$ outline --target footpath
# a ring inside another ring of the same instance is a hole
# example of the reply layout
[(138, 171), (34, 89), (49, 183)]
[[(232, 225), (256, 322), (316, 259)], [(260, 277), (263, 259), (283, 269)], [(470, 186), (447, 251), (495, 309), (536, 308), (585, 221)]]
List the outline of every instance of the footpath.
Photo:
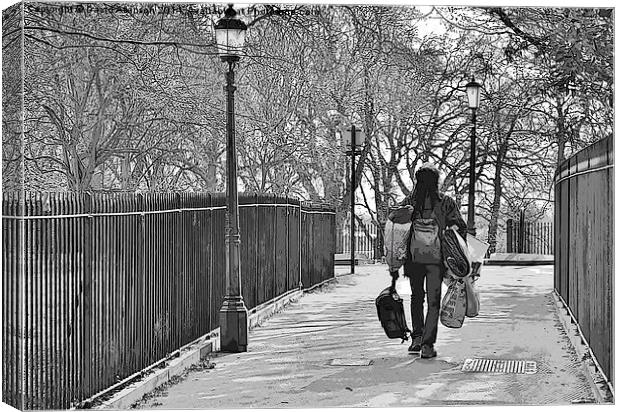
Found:
[[(575, 351), (560, 321), (553, 294), (553, 266), (484, 266), (478, 283), (481, 299), (480, 316), (466, 319), (462, 329), (449, 329), (440, 325), (436, 346), (438, 358), (422, 359), (407, 352), (408, 344), (386, 338), (378, 320), (374, 300), (380, 291), (390, 283), (386, 265), (357, 266), (355, 275), (339, 275), (335, 281), (319, 290), (307, 294), (250, 332), (248, 352), (237, 354), (212, 353), (207, 367), (191, 369), (174, 382), (149, 394), (134, 408), (169, 409), (383, 407), (475, 405), (563, 405), (579, 403), (596, 403), (595, 391), (581, 358)], [(535, 373), (488, 372), (462, 371), (468, 359), (506, 360), (535, 362)], [(401, 276), (396, 289), (404, 299), (409, 326), (410, 289), (407, 279)], [(346, 268), (337, 268), (337, 273), (347, 272)]]

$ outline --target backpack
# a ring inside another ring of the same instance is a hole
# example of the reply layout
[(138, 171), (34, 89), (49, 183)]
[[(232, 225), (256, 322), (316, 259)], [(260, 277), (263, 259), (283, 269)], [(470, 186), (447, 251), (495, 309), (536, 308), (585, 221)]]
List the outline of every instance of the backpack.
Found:
[(378, 317), (385, 332), (389, 338), (398, 338), (402, 339), (401, 343), (408, 339), (408, 334), (412, 331), (407, 327), (403, 304), (403, 300), (390, 286), (382, 291), (376, 299), (376, 304)]
[(412, 261), (416, 263), (431, 264), (436, 264), (441, 263), (442, 258), (441, 249), (441, 245), (439, 235), (440, 228), (434, 210), (431, 210), (431, 218), (422, 218), (421, 214), (413, 219), (411, 230), (411, 235), (410, 250)]

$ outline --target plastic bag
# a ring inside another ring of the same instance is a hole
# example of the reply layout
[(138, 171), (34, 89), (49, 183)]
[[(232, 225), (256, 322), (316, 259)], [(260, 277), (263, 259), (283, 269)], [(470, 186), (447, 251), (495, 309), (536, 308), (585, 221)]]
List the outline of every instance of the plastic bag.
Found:
[(463, 281), (464, 281), (466, 296), (466, 311), (465, 316), (470, 317), (475, 317), (479, 314), (480, 306), (480, 302), (479, 293), (477, 287), (475, 286), (476, 280), (472, 275), (465, 277)]
[(465, 289), (465, 282), (461, 279), (453, 279), (448, 287), (448, 289), (442, 301), (440, 312), (440, 320), (443, 325), (450, 328), (460, 328), (463, 324), (467, 307), (467, 297)]
[(467, 244), (472, 268), (471, 269), (471, 274), (474, 276), (480, 276), (480, 271), (487, 251), (490, 245), (478, 239), (470, 234), (467, 234)]
[(402, 207), (390, 213), (390, 219), (385, 223), (384, 238), (384, 250), (386, 259), (390, 272), (398, 271), (405, 261), (408, 253), (408, 244), (411, 227), (411, 216), (412, 208), (408, 207)]

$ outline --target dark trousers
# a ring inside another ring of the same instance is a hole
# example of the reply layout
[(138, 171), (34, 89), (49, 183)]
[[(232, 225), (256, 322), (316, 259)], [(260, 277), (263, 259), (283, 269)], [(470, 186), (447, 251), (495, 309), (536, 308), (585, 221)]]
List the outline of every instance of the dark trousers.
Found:
[[(404, 274), (409, 277), (412, 292), (411, 299), (412, 337), (422, 336), (422, 345), (433, 345), (436, 341), (440, 307), (441, 301), (441, 285), (445, 269), (442, 264), (423, 264), (406, 261), (404, 267)], [(424, 303), (425, 293), (427, 298), (427, 308), (426, 319), (424, 319)], [(425, 279), (426, 281), (426, 293), (425, 290)]]

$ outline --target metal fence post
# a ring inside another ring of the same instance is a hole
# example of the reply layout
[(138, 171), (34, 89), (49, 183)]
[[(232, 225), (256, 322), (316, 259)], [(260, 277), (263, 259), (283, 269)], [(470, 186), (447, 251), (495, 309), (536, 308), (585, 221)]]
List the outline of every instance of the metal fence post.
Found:
[(506, 221), (507, 226), (506, 228), (507, 236), (506, 243), (507, 241), (506, 248), (506, 252), (509, 253), (513, 253), (513, 247), (514, 249), (513, 241), (514, 243), (513, 234), (513, 219), (507, 219), (507, 223)]
[(90, 216), (92, 209), (92, 195), (88, 193), (84, 193), (84, 213), (88, 215), (85, 219), (84, 229), (82, 241), (83, 253), (82, 301), (81, 348), (81, 395), (82, 400), (90, 397), (91, 379), (92, 347), (91, 339), (92, 329), (92, 255), (93, 239), (92, 235), (93, 217)]
[(518, 253), (524, 253), (525, 233), (525, 215), (524, 210), (521, 210), (520, 213), (519, 225), (518, 238)]

